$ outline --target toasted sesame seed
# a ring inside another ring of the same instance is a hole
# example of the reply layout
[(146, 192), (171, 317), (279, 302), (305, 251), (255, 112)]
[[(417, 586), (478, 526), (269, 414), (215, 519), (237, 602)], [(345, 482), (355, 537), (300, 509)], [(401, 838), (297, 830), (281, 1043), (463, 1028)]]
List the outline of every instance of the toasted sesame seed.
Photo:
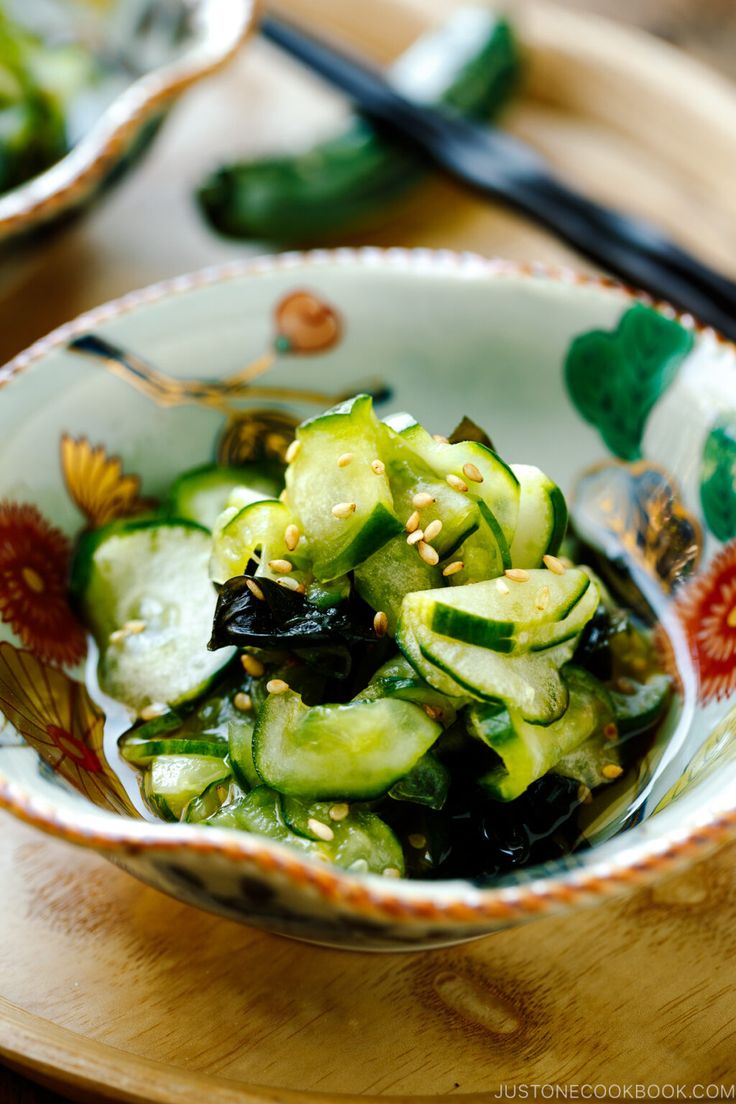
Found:
[(527, 570), (519, 568), (506, 569), (504, 573), (507, 578), (516, 582), (524, 582), (529, 580), (530, 576)]
[(293, 552), (296, 548), (300, 538), (300, 533), (298, 527), (292, 523), (287, 525), (284, 532), (284, 539), (288, 550)]
[(633, 695), (636, 690), (635, 684), (629, 679), (624, 676), (617, 679), (617, 689), (621, 692), (627, 695)]
[(559, 557), (561, 565), (567, 569), (575, 567), (573, 561), (569, 557), (563, 556)]
[(379, 459), (374, 459), (371, 463), (371, 468), (373, 472), (377, 475), (383, 475), (385, 472), (385, 464)]
[(424, 704), (423, 708), (428, 717), (432, 720), (438, 720), (442, 718), (443, 714), (442, 708), (428, 704)]
[(286, 487), (279, 493), (279, 500), (284, 504), (288, 504), (289, 499), (288, 498), (288, 493)]
[(509, 594), (510, 592), (509, 588), (505, 581), (501, 578), (497, 578), (495, 581), (496, 589), (502, 594)]
[(613, 741), (617, 739), (618, 735), (618, 728), (616, 724), (611, 722), (604, 726), (603, 731), (603, 735), (606, 740)]
[(468, 485), (458, 476), (454, 474), (448, 474), (446, 477), (446, 481), (451, 488), (460, 492), (468, 492)]
[(417, 492), (412, 499), (412, 503), (417, 510), (430, 506), (436, 500), (434, 496), (428, 492)]
[(548, 554), (543, 557), (543, 562), (548, 569), (553, 573), (558, 575), (562, 575), (566, 572), (566, 567), (559, 558), (553, 555)]
[(347, 466), (352, 462), (353, 458), (353, 453), (349, 452), (345, 452), (338, 457), (337, 464), (338, 468), (343, 468)]
[(252, 579), (248, 578), (246, 581), (246, 585), (255, 598), (259, 600), (265, 600), (263, 592), (260, 586)]
[(266, 684), (266, 689), (269, 694), (282, 694), (290, 689), (289, 684), (282, 679), (276, 678), (274, 679), (270, 679)]
[(381, 637), (387, 634), (388, 628), (388, 617), (384, 611), (377, 611), (374, 616), (373, 623), (374, 630), (377, 636)]
[(420, 517), (418, 511), (414, 511), (407, 520), (405, 527), (405, 529), (408, 533), (412, 533), (419, 527)]
[(431, 566), (436, 565), (439, 561), (439, 555), (435, 549), (429, 544), (427, 544), (424, 540), (420, 540), (417, 545), (418, 551), (420, 556), (424, 562)]
[(128, 635), (123, 628), (112, 631), (109, 636), (109, 642), (115, 644), (120, 642), (126, 639)]
[(537, 610), (544, 611), (547, 607), (549, 603), (550, 595), (549, 587), (543, 586), (538, 589), (535, 598), (535, 605)]
[(434, 441), (443, 444), (450, 444), (449, 440), (446, 436), (439, 434), (433, 434), (432, 436)]
[(253, 707), (252, 698), (248, 693), (241, 691), (234, 695), (233, 703), (236, 709), (242, 712), (250, 712)]
[(145, 721), (152, 720), (161, 716), (170, 711), (167, 704), (162, 702), (154, 702), (142, 708), (139, 713), (140, 718)]
[(295, 438), (289, 445), (285, 453), (285, 459), (288, 464), (292, 463), (298, 455), (301, 449), (301, 441)]
[(333, 804), (329, 810), (329, 817), (334, 821), (339, 822), (345, 819), (349, 815), (350, 809), (349, 804), (344, 802)]
[(463, 465), (463, 474), (471, 481), (477, 483), (482, 483), (484, 478), (478, 467), (472, 463), (468, 462)]
[(333, 517), (340, 519), (344, 519), (350, 516), (356, 509), (358, 505), (354, 502), (341, 502), (332, 506), (331, 510)]
[(143, 620), (137, 619), (126, 621), (122, 627), (124, 632), (129, 635), (136, 635), (142, 632), (146, 629), (146, 622)]
[(464, 566), (464, 562), (462, 560), (458, 560), (452, 562), (443, 569), (442, 573), (445, 578), (451, 576), (462, 570)]
[(623, 768), (617, 764), (609, 763), (604, 766), (601, 772), (604, 778), (611, 780), (614, 780), (620, 777), (623, 773)]
[(346, 868), (349, 872), (358, 873), (367, 873), (369, 869), (368, 862), (362, 858), (357, 859)]
[(443, 527), (443, 522), (439, 519), (435, 519), (427, 525), (424, 531), (425, 540), (430, 542), (438, 536)]
[(304, 593), (305, 589), (304, 585), (294, 578), (289, 576), (283, 576), (276, 580), (277, 585), (278, 585), (293, 592)]
[(592, 801), (592, 792), (588, 786), (584, 784), (580, 784), (577, 791), (578, 800), (583, 804), (590, 804)]
[(386, 867), (383, 871), (383, 876), (396, 878), (400, 878), (401, 874), (399, 869), (394, 867)]
[(265, 671), (264, 664), (256, 657), (248, 653), (243, 653), (240, 658), (241, 664), (245, 671), (254, 678), (258, 678), (262, 677)]
[(411, 833), (408, 838), (409, 845), (418, 850), (422, 850), (426, 847), (427, 841), (425, 836), (419, 833)]
[(293, 565), (289, 560), (279, 558), (268, 561), (268, 566), (270, 570), (278, 574), (289, 574), (293, 569)]
[(314, 818), (308, 818), (307, 823), (307, 827), (312, 833), (320, 839), (328, 842), (334, 839), (334, 831), (326, 824)]
[(413, 545), (423, 540), (424, 536), (424, 532), (420, 529), (415, 529), (417, 530), (412, 531), (407, 538), (407, 544)]

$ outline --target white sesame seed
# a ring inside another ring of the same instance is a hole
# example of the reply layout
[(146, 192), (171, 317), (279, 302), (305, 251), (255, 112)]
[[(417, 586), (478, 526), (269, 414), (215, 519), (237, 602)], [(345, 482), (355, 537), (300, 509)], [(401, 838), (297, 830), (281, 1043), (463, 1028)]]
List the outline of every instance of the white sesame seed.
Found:
[(423, 561), (432, 567), (439, 562), (439, 556), (436, 550), (430, 545), (421, 540), (420, 539), (417, 546), (419, 554)]
[(302, 583), (301, 585), (298, 580), (289, 576), (283, 576), (276, 580), (276, 581), (279, 586), (285, 589), (289, 589), (290, 591), (303, 593), (305, 589)]
[(464, 566), (464, 562), (462, 560), (458, 560), (452, 562), (443, 569), (442, 574), (446, 577), (452, 576), (462, 570)]
[(507, 579), (517, 582), (524, 582), (529, 580), (530, 576), (527, 570), (519, 568), (512, 568), (506, 570), (504, 573)]
[(431, 542), (433, 540), (439, 535), (443, 527), (443, 522), (439, 519), (435, 519), (427, 525), (424, 531), (424, 539)]
[(166, 703), (158, 702), (154, 702), (142, 708), (139, 713), (140, 718), (145, 721), (156, 719), (169, 711), (169, 707)]
[(285, 487), (279, 494), (279, 500), (284, 504), (288, 504), (288, 493)]
[(419, 513), (415, 510), (408, 519), (406, 523), (405, 528), (408, 533), (412, 533), (419, 527), (420, 519)]
[(135, 635), (143, 632), (146, 628), (146, 621), (137, 619), (124, 622), (123, 628), (124, 632), (129, 635)]
[(255, 598), (264, 602), (265, 598), (262, 589), (254, 580), (248, 578), (246, 581), (246, 585)]
[(468, 462), (463, 465), (463, 473), (466, 477), (468, 479), (476, 483), (482, 483), (484, 478), (478, 467), (474, 463)]
[(343, 468), (347, 466), (353, 461), (353, 455), (350, 451), (342, 454), (338, 457), (337, 464), (338, 468)]
[(417, 529), (412, 531), (407, 538), (407, 544), (413, 545), (424, 539), (423, 538), (424, 536), (423, 530)]
[(347, 867), (347, 871), (355, 873), (367, 873), (369, 869), (368, 862), (362, 858), (357, 859)]
[(421, 509), (427, 507), (436, 500), (434, 496), (427, 492), (418, 492), (413, 496), (412, 501), (413, 506), (417, 509)]
[(266, 689), (269, 694), (282, 694), (290, 689), (289, 684), (280, 678), (270, 679), (266, 684)]
[(538, 589), (535, 598), (535, 605), (537, 610), (544, 611), (547, 607), (549, 603), (550, 595), (549, 587), (543, 586)]
[(616, 764), (611, 763), (604, 766), (601, 771), (603, 777), (609, 780), (614, 780), (620, 777), (623, 773), (623, 768)]
[(334, 831), (326, 824), (314, 818), (307, 819), (307, 827), (312, 833), (320, 839), (328, 842), (334, 839)]
[(419, 833), (411, 833), (408, 837), (408, 841), (411, 846), (416, 849), (421, 850), (425, 848), (427, 843), (426, 837)]
[(399, 878), (401, 877), (401, 873), (399, 869), (394, 867), (386, 867), (383, 871), (383, 876), (388, 877)]
[(451, 488), (460, 492), (468, 492), (468, 485), (458, 476), (454, 474), (448, 474), (446, 477), (446, 481)]
[(297, 438), (289, 444), (285, 454), (285, 459), (288, 465), (295, 460), (301, 449), (301, 443)]
[(333, 804), (329, 810), (329, 816), (333, 821), (338, 822), (342, 821), (349, 815), (350, 809), (349, 804), (344, 802)]
[(234, 695), (233, 703), (236, 709), (242, 712), (250, 712), (253, 707), (252, 699), (250, 695), (241, 691)]
[(254, 678), (262, 677), (265, 671), (264, 664), (254, 656), (247, 653), (243, 653), (240, 658), (241, 664), (246, 672)]
[(386, 635), (388, 628), (388, 617), (384, 611), (377, 611), (373, 620), (373, 625), (376, 635), (380, 637)]
[(286, 526), (284, 534), (284, 539), (288, 550), (293, 552), (296, 548), (300, 538), (300, 533), (298, 527), (292, 523)]
[(555, 574), (559, 575), (563, 575), (566, 570), (565, 566), (558, 557), (548, 554), (543, 557), (543, 562), (548, 569)]
[(510, 594), (509, 588), (505, 581), (501, 578), (497, 578), (495, 582), (496, 588), (501, 594)]
[(350, 516), (356, 509), (358, 505), (354, 502), (341, 502), (332, 506), (331, 512), (334, 517), (338, 519), (344, 519)]
[(278, 574), (289, 574), (293, 569), (293, 565), (289, 560), (277, 558), (269, 561), (268, 566), (270, 570)]
[(379, 459), (374, 459), (371, 463), (371, 468), (373, 472), (377, 475), (383, 475), (385, 472), (385, 464)]
[(112, 631), (109, 636), (109, 642), (115, 644), (116, 644), (126, 639), (128, 635), (123, 628)]

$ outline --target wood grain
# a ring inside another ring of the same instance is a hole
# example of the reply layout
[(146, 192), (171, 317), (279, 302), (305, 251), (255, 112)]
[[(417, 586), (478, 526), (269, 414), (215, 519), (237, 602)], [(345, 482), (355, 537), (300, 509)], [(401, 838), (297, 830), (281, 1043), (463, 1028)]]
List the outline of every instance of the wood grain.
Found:
[[(733, 1078), (736, 1001), (733, 994), (735, 847), (650, 892), (573, 917), (548, 920), (462, 948), (415, 956), (350, 955), (304, 947), (216, 919), (160, 896), (99, 859), (40, 836), (2, 814), (0, 825), (0, 1056), (78, 1100), (253, 1102), (335, 1101), (338, 1092), (417, 1102), (456, 1095), (481, 1102), (502, 1082), (705, 1082)], [(527, 43), (529, 69), (525, 93), (509, 114), (509, 127), (536, 143), (564, 173), (592, 193), (656, 218), (705, 257), (736, 273), (736, 94), (726, 83), (668, 50), (618, 29), (518, 1), (512, 6)], [(199, 222), (189, 196), (204, 171), (225, 157), (308, 143), (344, 116), (345, 106), (268, 48), (257, 43), (229, 71), (191, 94), (175, 113), (146, 164), (91, 216), (54, 239), (34, 277), (0, 306), (0, 361), (85, 307), (156, 279), (263, 248), (217, 241)], [(393, 212), (386, 226), (360, 243), (449, 246), (526, 259), (575, 260), (559, 243), (500, 208), (474, 200), (438, 180)], [(453, 0), (372, 0), (371, 5), (341, 4), (334, 0), (288, 0), (289, 9), (389, 60)], [(48, 1104), (55, 1099), (0, 1075), (0, 1104)]]

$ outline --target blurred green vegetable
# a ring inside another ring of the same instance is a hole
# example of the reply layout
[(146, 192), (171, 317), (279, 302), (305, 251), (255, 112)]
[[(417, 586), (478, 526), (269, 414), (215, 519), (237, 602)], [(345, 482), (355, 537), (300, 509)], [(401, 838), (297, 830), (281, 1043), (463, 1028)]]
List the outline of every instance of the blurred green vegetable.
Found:
[[(206, 179), (196, 195), (201, 209), (212, 228), (227, 236), (301, 243), (360, 225), (418, 184), (428, 173), (418, 156), (377, 130), (367, 120), (356, 117), (345, 132), (299, 155), (265, 158), (223, 166)], [(390, 70), (390, 79), (400, 92), (417, 100), (450, 106), (471, 118), (490, 119), (504, 106), (518, 81), (520, 65), (517, 43), (508, 22), (484, 8), (459, 9), (442, 27), (419, 39)]]

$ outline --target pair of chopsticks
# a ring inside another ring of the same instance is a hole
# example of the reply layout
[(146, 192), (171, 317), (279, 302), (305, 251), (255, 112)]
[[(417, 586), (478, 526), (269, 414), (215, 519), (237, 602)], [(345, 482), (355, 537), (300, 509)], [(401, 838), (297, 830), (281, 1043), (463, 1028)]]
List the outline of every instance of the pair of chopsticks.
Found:
[(415, 148), (420, 155), (475, 190), (501, 200), (538, 223), (619, 278), (669, 302), (736, 341), (736, 282), (699, 261), (651, 223), (597, 203), (556, 177), (541, 156), (523, 142), (498, 129), (471, 122), (449, 109), (432, 107), (412, 101), (398, 93), (375, 67), (279, 18), (265, 14), (259, 27), (263, 35), (349, 96), (359, 110)]

